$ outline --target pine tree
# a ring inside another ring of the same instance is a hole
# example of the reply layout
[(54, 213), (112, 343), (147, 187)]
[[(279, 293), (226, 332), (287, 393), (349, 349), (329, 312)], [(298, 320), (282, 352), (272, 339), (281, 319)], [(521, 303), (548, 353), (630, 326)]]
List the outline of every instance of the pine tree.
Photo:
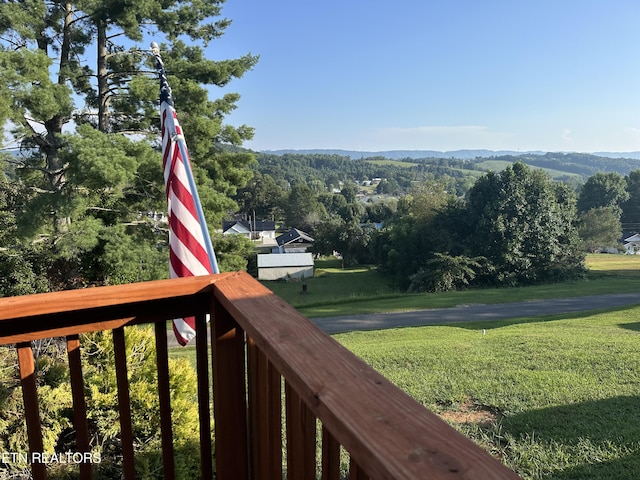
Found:
[[(253, 68), (258, 58), (250, 54), (237, 59), (217, 61), (206, 59), (203, 48), (225, 32), (231, 21), (221, 17), (222, 0), (168, 1), (79, 0), (75, 2), (49, 2), (29, 0), (0, 4), (0, 120), (5, 127), (4, 134), (17, 150), (10, 160), (22, 193), (20, 211), (14, 212), (19, 237), (49, 245), (51, 269), (58, 273), (52, 288), (67, 288), (93, 282), (133, 281), (154, 278), (161, 274), (154, 264), (163, 257), (157, 253), (164, 240), (162, 225), (147, 217), (147, 213), (166, 210), (159, 150), (158, 81), (147, 43), (151, 40), (160, 41), (166, 68), (189, 149), (209, 227), (216, 225), (235, 204), (229, 197), (250, 178), (253, 156), (236, 149), (253, 136), (251, 127), (226, 125), (223, 118), (234, 109), (239, 96), (230, 93), (217, 100), (209, 100), (207, 86), (224, 86)], [(134, 245), (146, 264), (133, 266), (120, 249), (122, 245)], [(114, 275), (119, 268), (129, 274)]]

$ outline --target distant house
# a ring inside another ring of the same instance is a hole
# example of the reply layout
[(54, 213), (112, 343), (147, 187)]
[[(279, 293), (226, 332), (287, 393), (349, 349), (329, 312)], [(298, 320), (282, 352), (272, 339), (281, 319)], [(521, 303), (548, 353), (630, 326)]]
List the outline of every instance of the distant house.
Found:
[(635, 234), (624, 239), (624, 246), (626, 254), (640, 254), (640, 234)]
[(252, 240), (257, 240), (261, 239), (264, 241), (267, 239), (275, 239), (275, 221), (257, 220), (258, 221), (234, 220), (229, 221), (223, 221), (223, 235), (235, 235), (240, 234)]
[(277, 280), (287, 278), (309, 278), (314, 276), (314, 262), (311, 253), (290, 253), (288, 254), (260, 254), (257, 256), (258, 272), (258, 280)]
[(294, 228), (280, 235), (275, 239), (278, 247), (272, 248), (272, 253), (305, 253), (309, 247), (313, 245), (314, 240), (311, 236), (304, 232), (295, 228)]
[(145, 217), (151, 220), (155, 227), (160, 224), (168, 224), (168, 217), (166, 211), (159, 212), (154, 210), (155, 211), (138, 212), (138, 220), (143, 220), (141, 219)]
[(251, 229), (249, 225), (242, 221), (223, 221), (223, 235), (241, 235), (251, 238)]

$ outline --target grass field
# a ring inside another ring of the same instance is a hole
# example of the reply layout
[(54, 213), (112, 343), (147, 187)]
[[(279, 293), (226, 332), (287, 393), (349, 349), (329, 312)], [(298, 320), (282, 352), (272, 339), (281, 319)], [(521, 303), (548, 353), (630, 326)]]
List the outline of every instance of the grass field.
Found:
[[(475, 167), (490, 171), (499, 172), (513, 165), (512, 162), (497, 160), (489, 160), (477, 163)], [(534, 167), (530, 167), (533, 168), (540, 169), (546, 173), (552, 178), (560, 178), (573, 177), (576, 179), (580, 179), (582, 175), (565, 171), (546, 168)]]
[(526, 479), (640, 479), (640, 348), (640, 307), (630, 309), (583, 315), (569, 315), (491, 323), (490, 330), (486, 324), (476, 323), (341, 334), (334, 337), (415, 398), (482, 445)]
[(394, 160), (387, 159), (383, 160), (375, 160), (367, 159), (367, 163), (375, 165), (389, 165), (396, 166), (402, 168), (407, 168), (419, 165), (418, 163), (409, 162), (405, 162)]
[[(310, 318), (379, 312), (405, 311), (429, 308), (445, 308), (463, 304), (488, 304), (611, 293), (634, 292), (640, 290), (640, 256), (626, 255), (588, 255), (587, 262), (589, 272), (585, 280), (522, 288), (498, 289), (482, 289), (432, 294), (408, 295), (395, 290), (383, 275), (373, 268), (363, 267), (341, 269), (340, 260), (325, 260), (316, 262), (316, 276), (300, 282), (268, 281), (263, 283), (275, 293)], [(307, 293), (302, 293), (302, 282), (307, 285)]]

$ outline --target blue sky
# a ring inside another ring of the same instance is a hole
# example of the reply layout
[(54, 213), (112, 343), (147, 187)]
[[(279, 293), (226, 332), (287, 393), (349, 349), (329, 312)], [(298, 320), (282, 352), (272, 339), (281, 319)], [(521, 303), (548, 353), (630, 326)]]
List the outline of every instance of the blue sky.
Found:
[(226, 90), (240, 93), (238, 108), (228, 119), (228, 123), (255, 127), (255, 138), (244, 145), (255, 150), (326, 148), (375, 151), (401, 149), (437, 150), (492, 149), (596, 152), (640, 150), (640, 3), (636, 0), (492, 0), (481, 2), (469, 0), (398, 0), (394, 2), (374, 0), (327, 0), (320, 2), (284, 0), (226, 0), (222, 14), (233, 21), (222, 38), (211, 43), (207, 50), (211, 59), (234, 58), (250, 52), (261, 56), (258, 65), (241, 79), (233, 81)]

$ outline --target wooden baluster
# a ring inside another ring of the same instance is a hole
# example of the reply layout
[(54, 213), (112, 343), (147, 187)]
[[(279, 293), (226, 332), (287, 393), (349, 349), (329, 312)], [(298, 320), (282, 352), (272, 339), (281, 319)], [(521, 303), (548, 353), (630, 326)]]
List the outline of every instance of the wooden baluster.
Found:
[(170, 393), (170, 386), (168, 360), (167, 321), (159, 321), (154, 323), (154, 327), (156, 346), (156, 355), (158, 378), (158, 389), (160, 413), (160, 420), (163, 466), (163, 477), (167, 480), (173, 480), (175, 477), (175, 465), (173, 444)]
[(247, 344), (248, 348), (249, 412), (252, 454), (252, 480), (269, 480), (282, 479), (282, 423), (281, 400), (281, 377), (265, 356), (249, 338)]
[(326, 428), (323, 425), (322, 430), (322, 480), (339, 480), (340, 476), (340, 445)]
[(34, 480), (43, 480), (47, 478), (46, 469), (46, 465), (33, 457), (43, 453), (43, 444), (36, 385), (34, 358), (30, 342), (25, 342), (17, 344), (17, 350), (22, 391), (29, 447), (32, 462), (31, 467)]
[[(79, 336), (75, 334), (66, 337), (67, 351), (70, 374), (70, 379), (73, 403), (73, 424), (75, 429), (76, 439), (76, 448), (78, 452), (91, 452), (88, 429), (86, 401), (85, 399)], [(80, 476), (81, 480), (90, 480), (92, 477), (92, 466), (90, 462), (83, 461), (79, 466)]]
[(294, 390), (285, 381), (286, 405), (287, 456), (287, 478), (297, 479), (316, 480), (316, 462), (315, 458), (316, 432), (315, 418)]
[(197, 373), (198, 397), (199, 416), (200, 426), (200, 460), (201, 466), (200, 479), (213, 479), (212, 447), (210, 414), (210, 391), (208, 361), (208, 340), (206, 318), (205, 314), (196, 315), (196, 351)]
[(252, 480), (263, 480), (265, 477), (263, 461), (261, 455), (263, 446), (260, 417), (260, 392), (259, 379), (261, 372), (259, 371), (257, 358), (259, 354), (257, 347), (251, 338), (247, 338), (247, 368), (248, 416), (249, 456), (251, 461), (250, 468), (250, 475)]
[(349, 480), (369, 480), (369, 478), (359, 465), (355, 461), (351, 456), (350, 463)]
[(216, 441), (216, 471), (218, 480), (248, 480), (250, 461), (248, 455), (247, 407), (246, 398), (245, 363), (244, 332), (235, 322), (226, 310), (216, 301), (213, 306), (214, 314), (211, 324), (213, 374), (214, 410)]
[(125, 346), (124, 329), (122, 327), (112, 330), (114, 346), (115, 362), (117, 384), (118, 396), (118, 404), (120, 420), (121, 434), (121, 439), (123, 458), (123, 472), (125, 480), (134, 480), (136, 476), (134, 458), (133, 437), (131, 416), (129, 386), (127, 370), (126, 350)]
[(275, 367), (267, 360), (268, 412), (268, 418), (269, 420), (267, 442), (269, 446), (269, 456), (270, 462), (269, 466), (270, 478), (274, 480), (278, 480), (282, 479), (282, 448), (283, 444), (282, 439), (282, 377)]

